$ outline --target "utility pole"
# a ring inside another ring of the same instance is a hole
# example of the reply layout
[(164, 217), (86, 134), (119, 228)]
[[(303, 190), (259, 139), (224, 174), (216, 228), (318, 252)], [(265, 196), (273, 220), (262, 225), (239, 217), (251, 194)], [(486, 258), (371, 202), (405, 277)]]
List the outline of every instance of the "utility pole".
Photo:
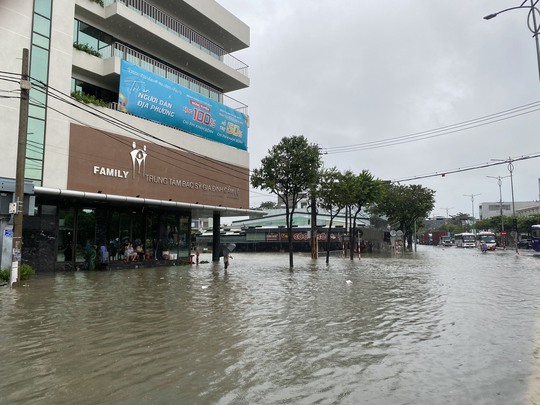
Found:
[(311, 251), (313, 259), (318, 259), (318, 244), (317, 223), (317, 215), (316, 198), (315, 194), (312, 189), (311, 198)]
[(455, 208), (453, 207), (448, 207), (444, 208), (441, 208), (441, 209), (446, 211), (445, 223), (446, 225), (449, 215), (449, 210)]
[(499, 188), (499, 205), (500, 209), (501, 225), (501, 242), (503, 246), (503, 248), (506, 248), (506, 242), (505, 244), (506, 234), (504, 224), (503, 208), (502, 191), (502, 178), (506, 178), (511, 176), (503, 176), (505, 177), (497, 176), (498, 177), (492, 176), (487, 176), (485, 177), (497, 179), (498, 186)]
[(472, 222), (474, 225), (474, 197), (482, 194), (471, 194), (469, 195), (465, 195), (463, 196), (467, 196), (471, 198), (472, 212)]
[(20, 101), (19, 122), (18, 143), (16, 167), (15, 199), (14, 214), (14, 221), (12, 254), (11, 285), (14, 283), (18, 285), (20, 278), (20, 268), (22, 256), (22, 246), (23, 224), (24, 209), (23, 205), (24, 199), (24, 174), (26, 154), (28, 112), (29, 106), (29, 93), (31, 86), (29, 78), (29, 51), (24, 47), (22, 55), (22, 66), (20, 86)]

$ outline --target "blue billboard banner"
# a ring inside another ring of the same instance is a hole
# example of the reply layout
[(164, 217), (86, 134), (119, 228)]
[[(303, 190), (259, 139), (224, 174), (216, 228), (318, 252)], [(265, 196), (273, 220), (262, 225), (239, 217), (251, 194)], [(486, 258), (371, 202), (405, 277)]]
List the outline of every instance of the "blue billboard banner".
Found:
[(180, 85), (170, 81), (122, 59), (121, 64), (119, 95), (119, 110), (147, 119), (173, 127), (189, 133), (244, 150), (247, 150), (247, 139), (248, 117), (244, 114)]

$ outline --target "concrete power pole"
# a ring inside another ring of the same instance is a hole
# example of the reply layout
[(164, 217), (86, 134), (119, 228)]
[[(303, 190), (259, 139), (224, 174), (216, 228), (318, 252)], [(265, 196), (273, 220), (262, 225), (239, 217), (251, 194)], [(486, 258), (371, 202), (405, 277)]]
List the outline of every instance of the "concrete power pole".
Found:
[(316, 197), (312, 191), (311, 200), (311, 251), (313, 259), (318, 259), (318, 239), (317, 216)]
[(29, 76), (29, 51), (24, 47), (22, 55), (22, 66), (20, 86), (20, 101), (19, 122), (18, 143), (16, 167), (15, 201), (14, 212), (14, 219), (11, 278), (11, 286), (14, 283), (19, 284), (22, 253), (23, 220), (24, 210), (23, 206), (24, 198), (24, 174), (26, 154), (28, 112), (29, 106), (29, 91), (31, 87)]

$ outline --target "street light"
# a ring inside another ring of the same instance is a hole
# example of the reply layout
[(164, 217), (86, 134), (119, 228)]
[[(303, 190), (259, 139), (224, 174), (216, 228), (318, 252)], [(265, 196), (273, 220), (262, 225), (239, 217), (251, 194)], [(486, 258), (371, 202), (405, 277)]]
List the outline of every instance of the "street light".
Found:
[(448, 213), (449, 210), (455, 208), (453, 207), (447, 207), (445, 208), (441, 208), (441, 210), (445, 210), (446, 212), (446, 217), (447, 219), (449, 214)]
[(482, 194), (471, 194), (469, 195), (465, 195), (463, 196), (467, 196), (471, 198), (472, 210), (472, 222), (474, 225), (474, 197)]
[[(538, 37), (540, 29), (537, 24), (536, 13), (540, 14), (540, 10), (536, 6), (539, 0), (530, 0), (530, 5), (524, 5), (528, 0), (524, 0), (520, 6), (512, 7), (505, 9), (495, 13), (490, 14), (484, 17), (485, 20), (489, 20), (493, 18), (502, 13), (513, 10), (520, 9), (529, 9), (527, 20), (528, 29), (533, 33), (533, 37), (535, 40), (539, 76), (540, 78), (540, 46)], [(532, 26), (531, 23), (531, 18), (532, 20)]]
[(514, 168), (513, 161), (511, 157), (507, 159), (490, 159), (493, 161), (508, 162), (508, 170), (510, 174), (511, 184), (512, 207), (513, 220), (512, 221), (512, 235), (514, 239), (516, 247), (516, 253), (518, 253), (517, 238), (517, 221), (515, 211), (514, 191), (513, 182), (513, 172)]
[(502, 176), (504, 177), (499, 176), (495, 177), (496, 176), (487, 176), (485, 177), (497, 179), (498, 183), (500, 198), (499, 202), (500, 204), (501, 227), (501, 240), (503, 244), (503, 248), (505, 248), (505, 238), (502, 236), (505, 236), (504, 221), (503, 213), (502, 196), (501, 185), (502, 187), (502, 178), (506, 178), (511, 176)]

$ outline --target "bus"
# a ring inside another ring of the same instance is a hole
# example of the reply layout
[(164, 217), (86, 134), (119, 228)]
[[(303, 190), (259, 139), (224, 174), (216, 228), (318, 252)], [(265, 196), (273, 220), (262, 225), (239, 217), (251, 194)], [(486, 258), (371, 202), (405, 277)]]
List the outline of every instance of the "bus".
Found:
[(540, 225), (536, 224), (538, 225), (532, 225), (531, 228), (531, 239), (532, 247), (536, 252), (540, 252)]
[(496, 240), (496, 235), (492, 232), (480, 232), (478, 233), (477, 234), (477, 240), (478, 248), (482, 249), (481, 248), (483, 243), (485, 243), (487, 247), (487, 250), (496, 250), (497, 243)]
[(472, 248), (476, 247), (476, 238), (474, 234), (465, 232), (466, 233), (460, 233), (455, 235), (454, 240), (455, 238), (455, 246), (459, 248)]

